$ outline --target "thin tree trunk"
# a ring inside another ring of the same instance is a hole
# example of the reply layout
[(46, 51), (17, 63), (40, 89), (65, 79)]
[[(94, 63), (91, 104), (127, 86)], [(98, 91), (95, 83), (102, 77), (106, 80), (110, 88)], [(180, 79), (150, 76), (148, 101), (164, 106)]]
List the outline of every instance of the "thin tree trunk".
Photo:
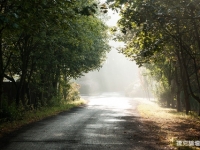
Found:
[(4, 74), (3, 65), (3, 54), (2, 50), (3, 52), (2, 47), (2, 33), (0, 33), (0, 108), (2, 108), (2, 101), (3, 87), (3, 78)]
[(181, 57), (180, 59), (179, 51), (177, 51), (178, 60), (180, 65), (181, 80), (182, 82), (184, 94), (185, 105), (186, 113), (187, 115), (191, 109), (190, 107), (189, 96), (188, 90), (187, 87), (188, 86), (186, 80), (187, 82), (186, 75), (186, 70), (184, 69), (186, 69), (183, 65), (184, 61), (183, 63), (184, 60), (182, 61)]
[[(177, 112), (181, 112), (181, 106), (180, 95), (181, 91), (180, 84), (178, 77), (178, 73), (177, 66), (175, 68), (175, 76), (176, 84), (177, 92), (176, 90), (177, 95), (176, 93), (177, 101), (177, 107), (176, 105), (177, 109)], [(177, 62), (176, 61), (176, 63), (177, 63)]]
[(186, 114), (188, 114), (191, 109), (189, 99), (189, 95), (187, 85), (188, 87), (187, 83), (189, 82), (187, 78), (186, 79), (187, 69), (185, 64), (185, 60), (186, 60), (184, 56), (185, 56), (183, 50), (182, 38), (181, 34), (179, 30), (179, 20), (177, 20), (177, 30), (179, 37), (180, 44), (179, 42), (180, 48), (179, 47), (180, 51), (179, 53), (179, 50), (176, 51), (178, 59), (178, 61), (180, 65), (180, 70), (182, 81), (183, 88), (184, 94), (185, 104)]
[(178, 88), (177, 93), (177, 112), (181, 112), (182, 111), (181, 107), (180, 94), (181, 92)]

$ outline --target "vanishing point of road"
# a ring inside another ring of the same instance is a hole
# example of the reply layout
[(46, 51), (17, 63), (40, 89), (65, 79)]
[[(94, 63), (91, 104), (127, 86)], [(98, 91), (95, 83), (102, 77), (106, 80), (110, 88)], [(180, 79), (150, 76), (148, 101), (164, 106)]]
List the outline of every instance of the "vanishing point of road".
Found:
[(58, 150), (111, 150), (149, 150), (158, 149), (144, 141), (148, 139), (147, 135), (142, 134), (140, 125), (142, 124), (139, 120), (139, 115), (137, 111), (137, 106), (139, 101), (132, 98), (129, 98), (115, 94), (104, 94), (99, 96), (88, 96), (82, 97), (89, 102), (85, 105), (59, 114), (59, 115), (51, 117), (24, 127), (18, 131), (11, 134), (4, 138), (0, 142), (1, 150)]

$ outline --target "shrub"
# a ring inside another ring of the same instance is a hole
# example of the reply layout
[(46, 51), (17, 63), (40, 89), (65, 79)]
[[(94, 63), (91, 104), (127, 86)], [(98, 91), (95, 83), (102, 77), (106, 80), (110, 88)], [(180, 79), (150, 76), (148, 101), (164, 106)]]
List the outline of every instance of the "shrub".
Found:
[(3, 99), (2, 102), (2, 108), (0, 110), (0, 120), (3, 121), (11, 121), (21, 119), (23, 116), (23, 111), (24, 109), (22, 105), (20, 103), (20, 106), (16, 107), (15, 103), (11, 103), (10, 105), (6, 99)]

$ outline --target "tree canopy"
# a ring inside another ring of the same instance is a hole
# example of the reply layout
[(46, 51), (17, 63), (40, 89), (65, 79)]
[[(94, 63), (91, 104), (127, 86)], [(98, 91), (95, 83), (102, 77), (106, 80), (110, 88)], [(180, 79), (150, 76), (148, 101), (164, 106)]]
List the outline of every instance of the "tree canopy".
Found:
[[(122, 31), (118, 35), (117, 39), (125, 43), (126, 47), (120, 50), (125, 55), (135, 61), (139, 66), (143, 66), (149, 70), (152, 77), (161, 74), (163, 80), (157, 80), (159, 84), (166, 79), (169, 88), (171, 92), (169, 92), (171, 98), (167, 98), (168, 106), (174, 106), (174, 101), (177, 101), (176, 107), (180, 110), (181, 107), (186, 107), (186, 114), (192, 109), (191, 106), (200, 103), (200, 85), (199, 81), (200, 77), (199, 70), (200, 38), (199, 34), (200, 30), (200, 18), (199, 14), (200, 10), (200, 2), (197, 0), (172, 1), (174, 0), (134, 0), (130, 1), (122, 0), (107, 0), (111, 8), (116, 10), (120, 10), (121, 19), (118, 22), (118, 30)], [(180, 93), (184, 100), (180, 107)], [(198, 111), (199, 108), (194, 108)], [(174, 88), (174, 82), (176, 86)]]
[[(37, 93), (37, 99), (34, 104), (36, 107), (37, 103), (48, 104), (51, 98), (60, 95), (62, 90), (66, 98), (67, 91), (66, 86), (70, 80), (70, 79), (80, 77), (82, 74), (95, 69), (99, 69), (105, 59), (106, 54), (109, 50), (107, 30), (108, 28), (99, 16), (104, 14), (102, 6), (94, 0), (81, 0), (77, 1), (73, 0), (46, 0), (38, 1), (4, 0), (0, 2), (0, 80), (0, 93), (2, 98), (3, 79), (6, 78), (12, 82), (16, 87), (16, 103), (18, 106), (21, 101), (26, 106), (26, 95), (24, 91), (26, 84), (30, 85)], [(13, 79), (15, 75), (19, 75), (19, 80), (17, 81)]]

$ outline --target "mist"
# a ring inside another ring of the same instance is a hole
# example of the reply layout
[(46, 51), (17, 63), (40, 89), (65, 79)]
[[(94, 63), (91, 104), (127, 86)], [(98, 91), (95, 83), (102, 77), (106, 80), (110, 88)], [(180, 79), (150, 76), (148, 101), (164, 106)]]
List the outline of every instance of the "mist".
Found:
[[(107, 93), (119, 93), (128, 96), (141, 96), (145, 95), (142, 85), (140, 81), (140, 76), (139, 69), (135, 62), (133, 61), (128, 60), (123, 54), (119, 53), (116, 49), (124, 46), (124, 43), (117, 42), (110, 39), (109, 44), (112, 48), (110, 52), (107, 55), (107, 59), (104, 63), (103, 67), (99, 70), (98, 70), (84, 74), (84, 76), (80, 78), (76, 81), (80, 86), (80, 90), (79, 90), (81, 95), (101, 95)], [(120, 14), (110, 9), (108, 9), (108, 16), (110, 17), (106, 22), (106, 24), (110, 27), (116, 26), (117, 22), (120, 18)], [(102, 3), (104, 3), (104, 0), (101, 0)]]
[(131, 61), (122, 54), (117, 51), (116, 49), (112, 49), (107, 55), (107, 59), (104, 63), (103, 67), (99, 70), (87, 73), (82, 77), (76, 81), (80, 86), (80, 94), (85, 95), (89, 95), (107, 93), (114, 92), (118, 93), (122, 93), (128, 96), (140, 96), (145, 94), (141, 87), (140, 80), (139, 76), (140, 76), (138, 67), (134, 61)]

